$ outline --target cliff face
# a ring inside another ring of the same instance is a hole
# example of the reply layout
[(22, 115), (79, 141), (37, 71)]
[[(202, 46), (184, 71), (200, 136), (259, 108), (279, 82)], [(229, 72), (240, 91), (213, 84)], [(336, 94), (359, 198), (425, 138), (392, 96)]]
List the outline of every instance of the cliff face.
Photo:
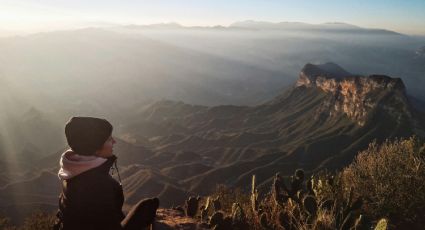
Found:
[[(393, 78), (382, 75), (360, 76), (354, 76), (345, 71), (346, 76), (342, 75), (339, 66), (331, 63), (325, 64), (327, 68), (323, 68), (319, 65), (307, 64), (300, 73), (299, 79), (296, 84), (297, 87), (303, 86), (306, 87), (317, 87), (330, 95), (318, 111), (318, 116), (323, 115), (327, 115), (331, 117), (341, 113), (345, 114), (351, 119), (361, 126), (365, 124), (370, 113), (379, 106), (384, 109), (389, 113), (399, 119), (404, 115), (409, 113), (407, 106), (407, 100), (405, 94), (405, 86), (400, 78)], [(390, 98), (391, 104), (387, 103)], [(382, 102), (385, 98), (386, 102)]]

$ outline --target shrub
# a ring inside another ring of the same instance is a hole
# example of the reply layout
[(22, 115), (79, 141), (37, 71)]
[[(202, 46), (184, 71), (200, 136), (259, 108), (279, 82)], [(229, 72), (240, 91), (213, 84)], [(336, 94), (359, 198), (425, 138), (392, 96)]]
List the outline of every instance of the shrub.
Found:
[(251, 209), (251, 203), (250, 199), (251, 199), (250, 195), (244, 192), (243, 192), (241, 188), (231, 188), (227, 187), (224, 185), (217, 185), (216, 189), (214, 193), (213, 197), (219, 197), (221, 204), (221, 208), (224, 212), (231, 213), (232, 209), (233, 203), (237, 203), (242, 204), (242, 207), (244, 210)]
[(425, 225), (425, 156), (424, 145), (417, 138), (413, 137), (408, 139), (398, 139), (393, 142), (387, 141), (380, 146), (374, 142), (370, 144), (368, 149), (358, 154), (353, 163), (342, 172), (344, 183), (346, 187), (351, 187), (355, 188), (355, 194), (364, 198), (365, 202), (364, 209), (365, 212), (376, 219), (383, 217), (388, 217), (391, 222), (399, 226), (414, 228)]
[[(245, 212), (247, 225), (242, 229), (309, 229), (372, 229), (376, 227), (380, 229), (422, 229), (425, 224), (425, 173), (425, 146), (417, 138), (413, 137), (408, 139), (398, 139), (392, 142), (387, 141), (380, 145), (375, 142), (371, 143), (368, 149), (359, 153), (351, 164), (341, 172), (334, 174), (324, 171), (317, 173), (309, 178), (305, 175), (303, 170), (297, 170), (291, 178), (287, 188), (284, 178), (277, 174), (274, 179), (269, 193), (259, 196), (256, 185), (255, 176), (253, 176), (250, 194), (243, 193), (240, 189), (230, 189), (223, 186), (218, 186), (215, 195), (221, 198), (223, 209), (223, 216), (231, 214), (231, 204), (237, 203), (241, 213)], [(235, 220), (232, 227), (235, 228)]]
[(22, 226), (18, 227), (14, 226), (10, 224), (10, 219), (5, 217), (0, 217), (0, 229), (3, 230), (48, 230), (52, 229), (56, 219), (56, 215), (47, 213), (40, 211), (34, 211), (30, 216), (26, 217), (24, 222)]
[(0, 216), (0, 229), (3, 230), (16, 230), (16, 227), (10, 225), (10, 219), (6, 217)]
[(19, 230), (43, 230), (52, 229), (56, 219), (56, 216), (53, 214), (37, 211), (25, 219), (23, 226), (20, 227)]

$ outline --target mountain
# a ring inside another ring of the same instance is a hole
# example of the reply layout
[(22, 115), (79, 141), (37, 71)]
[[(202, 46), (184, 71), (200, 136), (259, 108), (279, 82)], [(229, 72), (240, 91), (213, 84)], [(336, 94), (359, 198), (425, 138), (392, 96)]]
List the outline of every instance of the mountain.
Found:
[[(43, 33), (14, 38), (0, 38), (0, 52), (9, 54), (0, 62), (1, 76), (18, 90), (11, 94), (22, 99), (42, 111), (59, 110), (63, 113), (98, 113), (111, 114), (116, 110), (127, 111), (140, 101), (173, 98), (194, 103), (210, 105), (219, 104), (249, 104), (258, 103), (270, 96), (270, 92), (276, 92), (275, 85), (283, 85), (289, 80), (282, 78), (280, 73), (226, 58), (179, 47), (149, 38), (142, 34), (137, 34), (134, 29), (128, 29), (134, 33), (117, 32), (105, 29), (90, 28), (77, 30)], [(246, 91), (236, 91), (237, 87), (242, 84)]]
[(177, 23), (156, 23), (158, 24), (142, 25), (131, 25), (125, 26), (126, 28), (133, 29), (179, 29), (183, 28), (183, 26)]
[[(338, 23), (310, 24), (294, 22), (283, 22), (277, 23), (253, 21), (235, 22), (227, 27), (177, 27), (169, 28), (165, 27), (147, 26), (134, 27), (130, 29), (126, 27), (118, 27), (109, 29), (119, 34), (141, 36), (170, 45), (197, 52), (201, 55), (207, 54), (246, 64), (258, 68), (275, 72), (280, 79), (285, 79), (285, 84), (280, 84), (279, 90), (268, 88), (263, 92), (270, 92), (267, 96), (252, 103), (235, 103), (235, 99), (227, 103), (200, 103), (193, 100), (197, 95), (190, 99), (178, 97), (178, 99), (190, 103), (208, 105), (233, 104), (242, 105), (255, 105), (273, 99), (284, 86), (288, 87), (294, 82), (299, 71), (305, 63), (325, 63), (334, 60), (352, 72), (364, 75), (370, 75), (378, 73), (402, 78), (410, 94), (420, 98), (424, 101), (425, 95), (421, 87), (424, 83), (423, 78), (425, 71), (424, 59), (418, 59), (415, 52), (425, 43), (424, 38), (405, 35), (396, 32), (379, 29), (370, 29), (344, 23)], [(220, 95), (224, 98), (230, 97), (234, 98), (236, 92), (241, 93), (247, 90), (228, 91)], [(239, 81), (240, 89), (245, 89), (243, 82)], [(166, 99), (175, 100), (175, 97), (162, 97)], [(258, 77), (257, 81), (263, 78)]]
[(255, 21), (249, 20), (247, 21), (242, 21), (233, 23), (228, 27), (233, 28), (255, 29), (264, 30), (273, 30), (300, 31), (321, 32), (344, 33), (363, 33), (374, 34), (397, 35), (402, 35), (402, 34), (392, 31), (381, 29), (371, 29), (363, 28), (353, 25), (345, 23), (337, 22), (326, 23), (320, 24), (312, 24), (297, 22), (281, 22), (275, 23), (269, 22)]
[[(388, 138), (406, 137), (415, 134), (424, 138), (425, 123), (423, 109), (417, 109), (413, 105), (424, 105), (417, 101), (411, 103), (402, 79), (381, 75), (366, 76), (351, 74), (335, 63), (326, 63), (321, 65), (307, 64), (301, 70), (296, 84), (268, 102), (255, 106), (245, 106), (225, 105), (212, 107), (187, 104), (182, 102), (165, 100), (157, 101), (136, 110), (131, 121), (121, 127), (113, 134), (119, 137), (115, 151), (118, 156), (118, 162), (126, 200), (125, 209), (145, 197), (158, 196), (163, 206), (181, 205), (189, 195), (210, 194), (218, 184), (223, 184), (245, 188), (250, 185), (251, 175), (256, 174), (260, 189), (269, 183), (277, 171), (286, 176), (291, 175), (295, 169), (302, 168), (309, 174), (323, 169), (332, 170), (340, 169), (350, 163), (358, 151), (365, 149), (374, 140), (381, 142)], [(47, 188), (54, 188), (60, 182), (50, 172), (57, 172), (57, 164), (61, 153), (59, 152), (35, 162), (35, 168), (49, 172), (34, 175), (27, 180), (8, 184), (0, 188), (0, 208), (9, 210), (30, 204), (33, 196), (44, 196), (42, 203), (49, 206), (56, 198), (56, 189), (44, 191), (42, 187), (37, 188), (34, 193), (18, 192), (27, 187), (31, 189), (40, 184)]]
[[(0, 83), (7, 82), (8, 87), (12, 88), (10, 95), (35, 108), (49, 114), (57, 114), (63, 122), (72, 114), (87, 114), (115, 118), (127, 121), (126, 115), (143, 102), (163, 99), (183, 101), (187, 103), (212, 106), (225, 104), (244, 105), (257, 105), (273, 98), (285, 87), (291, 86), (296, 80), (297, 73), (305, 63), (323, 63), (335, 60), (352, 72), (367, 75), (378, 73), (401, 77), (410, 93), (424, 100), (425, 96), (422, 89), (424, 82), (422, 77), (425, 72), (423, 59), (416, 58), (416, 50), (424, 44), (423, 38), (413, 39), (412, 37), (389, 34), (381, 34), (351, 25), (340, 23), (330, 23), (319, 25), (311, 25), (299, 23), (276, 23), (280, 26), (287, 25), (292, 30), (278, 29), (269, 30), (243, 29), (238, 27), (214, 28), (185, 27), (171, 23), (146, 26), (120, 26), (48, 32), (16, 37), (0, 38), (0, 53), (4, 53), (0, 63)], [(352, 29), (350, 33), (338, 32)]]
[[(155, 153), (155, 158), (144, 162), (163, 169), (173, 164), (176, 171), (179, 164), (188, 165), (195, 165), (201, 169), (198, 174), (185, 175), (178, 171), (172, 174), (187, 176), (182, 180), (180, 176), (176, 176), (187, 190), (194, 193), (208, 193), (218, 183), (243, 186), (247, 185), (252, 174), (256, 174), (262, 182), (266, 181), (277, 171), (287, 174), (300, 167), (312, 172), (325, 168), (332, 169), (340, 168), (349, 163), (357, 152), (365, 148), (373, 140), (383, 141), (387, 138), (402, 137), (414, 134), (423, 135), (424, 123), (421, 112), (412, 106), (401, 79), (380, 75), (363, 76), (350, 74), (336, 64), (329, 63), (322, 65), (307, 64), (302, 70), (295, 86), (274, 99), (264, 104), (252, 107), (242, 106), (222, 106), (210, 107), (185, 104), (181, 102), (165, 101), (155, 102), (136, 115), (142, 119), (123, 128), (133, 134), (135, 139), (147, 144)], [(193, 152), (189, 162), (175, 159), (177, 154), (186, 151)]]

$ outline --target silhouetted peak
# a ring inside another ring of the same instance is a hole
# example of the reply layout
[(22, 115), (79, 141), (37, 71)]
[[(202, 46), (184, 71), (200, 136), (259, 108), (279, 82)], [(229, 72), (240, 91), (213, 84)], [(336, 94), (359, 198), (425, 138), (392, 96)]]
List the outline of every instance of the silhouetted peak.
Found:
[(328, 63), (316, 65), (312, 64), (309, 63), (305, 65), (301, 71), (303, 73), (314, 78), (320, 76), (330, 78), (341, 78), (353, 75), (342, 68), (342, 67), (334, 63), (330, 62), (328, 62)]

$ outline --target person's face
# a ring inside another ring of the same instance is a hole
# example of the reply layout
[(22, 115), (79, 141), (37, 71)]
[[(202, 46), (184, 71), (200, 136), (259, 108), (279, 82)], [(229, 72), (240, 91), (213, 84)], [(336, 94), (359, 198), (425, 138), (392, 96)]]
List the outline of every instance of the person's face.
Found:
[(105, 142), (102, 147), (101, 149), (97, 150), (95, 155), (99, 157), (107, 158), (113, 155), (113, 146), (116, 142), (112, 136), (110, 136)]

